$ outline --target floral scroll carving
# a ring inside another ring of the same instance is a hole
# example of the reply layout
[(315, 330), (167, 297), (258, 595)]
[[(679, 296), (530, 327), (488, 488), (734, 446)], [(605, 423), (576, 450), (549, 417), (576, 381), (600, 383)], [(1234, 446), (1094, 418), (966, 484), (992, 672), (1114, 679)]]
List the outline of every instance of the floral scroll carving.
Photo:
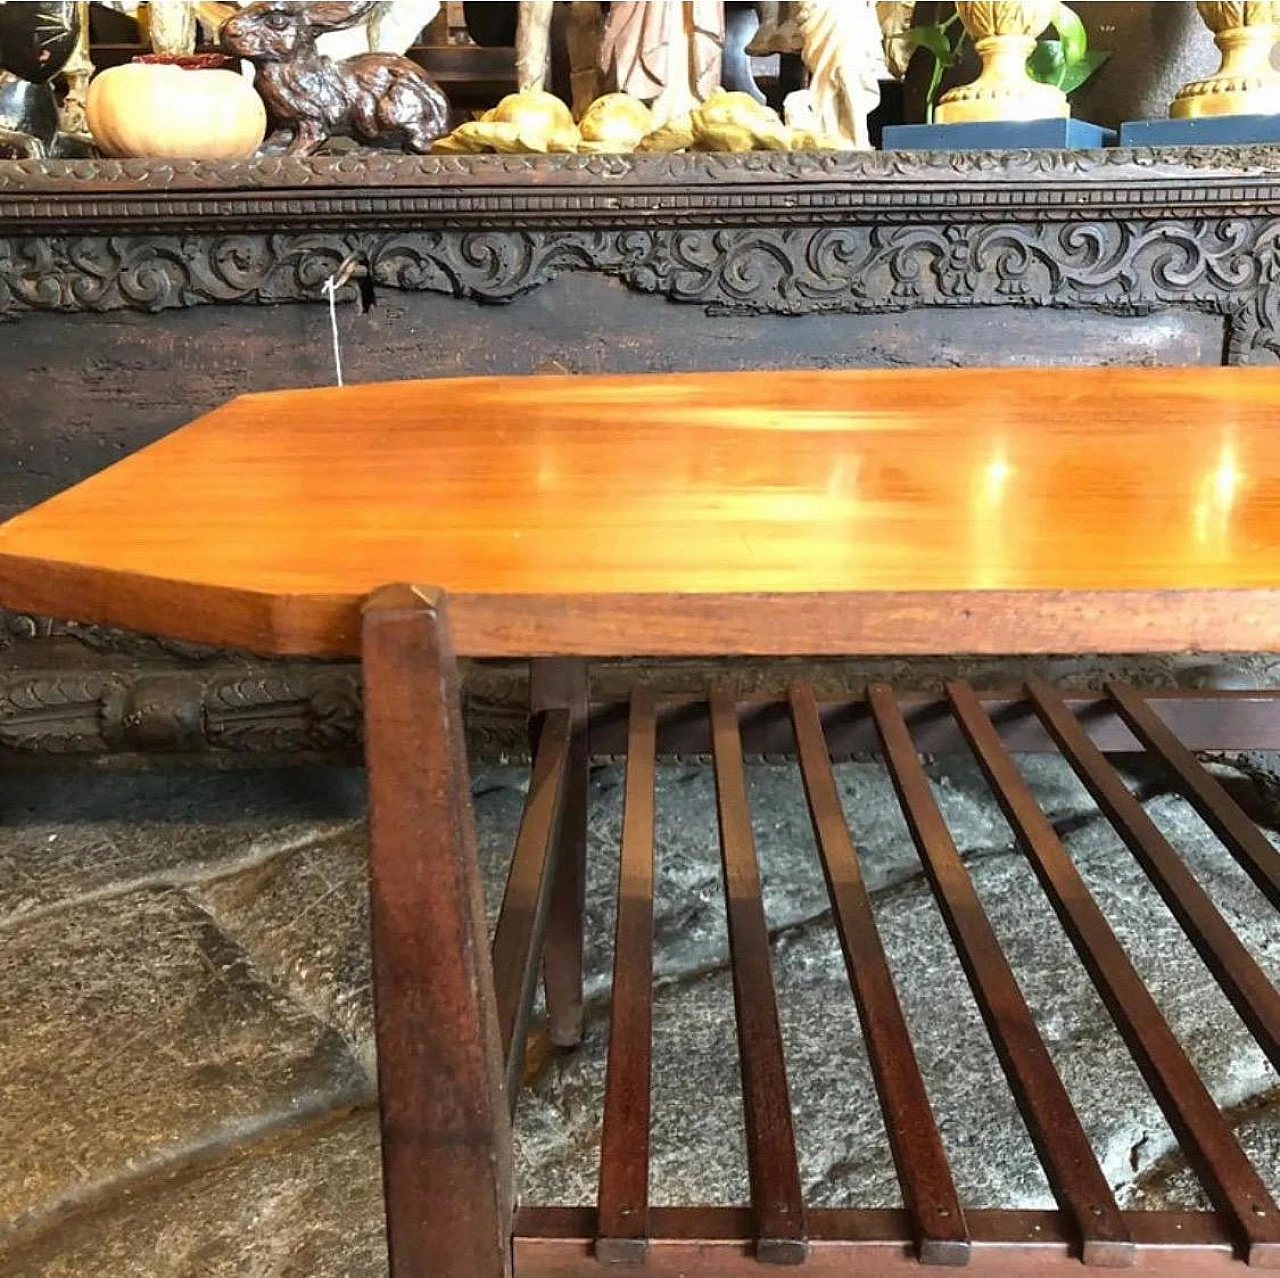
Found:
[(374, 287), (435, 292), (487, 302), (507, 302), (567, 272), (590, 271), (619, 277), (632, 288), (710, 310), (799, 315), (816, 311), (887, 312), (922, 306), (997, 305), (1083, 307), (1130, 314), (1179, 305), (1228, 316), (1231, 362), (1269, 361), (1280, 355), (1280, 265), (1277, 223), (1243, 216), (1172, 219), (949, 223), (943, 224), (578, 230), (438, 230), (413, 233), (289, 233), (171, 236), (58, 236), (0, 240), (0, 317), (33, 310), (77, 311), (158, 310), (212, 303), (271, 303), (318, 299), (323, 281), (352, 253), (366, 265)]

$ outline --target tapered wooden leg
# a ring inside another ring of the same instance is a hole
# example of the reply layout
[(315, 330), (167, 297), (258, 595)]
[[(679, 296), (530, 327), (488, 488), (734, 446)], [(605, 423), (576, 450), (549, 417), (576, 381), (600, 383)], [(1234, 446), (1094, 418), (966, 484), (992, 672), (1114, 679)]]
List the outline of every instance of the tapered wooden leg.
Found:
[(512, 1158), (510, 1123), (470, 800), (457, 677), (442, 595), (406, 585), (376, 591), (365, 606), (363, 630), (366, 742), (369, 775), (373, 968), (387, 1222), (392, 1278), (508, 1278), (511, 1272)]
[(574, 725), (562, 822), (558, 866), (548, 918), (543, 963), (549, 1037), (555, 1046), (572, 1047), (581, 1041), (583, 1030), (583, 920), (585, 896), (589, 757), (586, 729), (588, 686), (586, 662), (580, 660), (542, 659), (531, 661), (531, 739), (535, 751), (542, 712), (556, 707), (572, 710)]

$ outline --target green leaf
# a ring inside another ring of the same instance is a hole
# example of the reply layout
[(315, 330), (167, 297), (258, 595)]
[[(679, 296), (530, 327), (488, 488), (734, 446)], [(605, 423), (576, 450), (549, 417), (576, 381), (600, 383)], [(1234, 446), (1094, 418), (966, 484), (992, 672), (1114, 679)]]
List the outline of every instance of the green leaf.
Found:
[(1110, 57), (1110, 51), (1093, 50), (1088, 52), (1080, 59), (1068, 65), (1060, 87), (1069, 94), (1086, 82)]
[(948, 34), (942, 25), (920, 26), (909, 28), (902, 37), (911, 49), (922, 48), (928, 49), (942, 65), (951, 65), (953, 53)]
[(1067, 70), (1067, 65), (1062, 42), (1058, 40), (1039, 40), (1027, 64), (1027, 71), (1032, 79), (1048, 85), (1061, 86)]
[(1095, 50), (1086, 52), (1081, 58), (1073, 61), (1067, 59), (1062, 42), (1054, 40), (1040, 40), (1027, 65), (1027, 70), (1032, 79), (1058, 87), (1069, 94), (1086, 82), (1109, 59), (1109, 52)]
[(1058, 33), (1061, 43), (1065, 62), (1068, 66), (1082, 61), (1087, 57), (1088, 43), (1086, 30), (1079, 16), (1064, 3), (1058, 3), (1052, 24)]

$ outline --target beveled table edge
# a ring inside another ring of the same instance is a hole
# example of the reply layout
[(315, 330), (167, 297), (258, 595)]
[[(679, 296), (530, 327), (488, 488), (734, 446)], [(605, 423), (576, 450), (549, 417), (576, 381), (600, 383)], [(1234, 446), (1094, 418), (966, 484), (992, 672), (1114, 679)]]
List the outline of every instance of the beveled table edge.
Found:
[[(589, 657), (811, 656), (1031, 655), (1088, 652), (1280, 651), (1280, 587), (1206, 588), (1187, 587), (1164, 589), (982, 589), (769, 593), (611, 593), (447, 594), (455, 652), (472, 657), (584, 656)], [(359, 656), (362, 599), (347, 595), (277, 595), (0, 553), (0, 607), (71, 621), (111, 625), (168, 638), (277, 655), (326, 657)]]

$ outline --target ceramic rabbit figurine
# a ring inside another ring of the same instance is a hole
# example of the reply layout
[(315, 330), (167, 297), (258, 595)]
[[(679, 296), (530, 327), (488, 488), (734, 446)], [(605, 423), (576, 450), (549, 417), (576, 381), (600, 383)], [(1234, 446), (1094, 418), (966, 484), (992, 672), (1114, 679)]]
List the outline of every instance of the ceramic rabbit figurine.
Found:
[(310, 155), (331, 137), (349, 137), (377, 145), (397, 145), (418, 152), (427, 152), (433, 141), (448, 131), (448, 101), (424, 69), (407, 58), (389, 53), (365, 53), (336, 61), (318, 52), (315, 41), (322, 33), (348, 27), (362, 20), (375, 6), (370, 3), (287, 3), (282, 0), (266, 0), (246, 6), (226, 21), (221, 30), (221, 46), (227, 54), (250, 61), (256, 68), (255, 84), (266, 106), (271, 129), (266, 146), (286, 143), (289, 154)]

